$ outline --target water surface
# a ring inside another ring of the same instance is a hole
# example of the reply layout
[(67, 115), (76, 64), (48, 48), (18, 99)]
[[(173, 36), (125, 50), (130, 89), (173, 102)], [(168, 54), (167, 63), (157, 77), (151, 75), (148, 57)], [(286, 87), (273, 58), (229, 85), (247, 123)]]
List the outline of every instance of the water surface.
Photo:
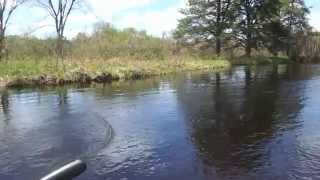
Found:
[(79, 179), (101, 180), (182, 179), (188, 180), (203, 179), (320, 179), (320, 65), (281, 65), (279, 66), (262, 66), (251, 68), (241, 66), (222, 73), (185, 73), (177, 75), (138, 81), (131, 81), (85, 87), (73, 87), (1, 90), (0, 119), (0, 179), (13, 180), (38, 179), (50, 171), (74, 159), (80, 158), (88, 162), (89, 168)]

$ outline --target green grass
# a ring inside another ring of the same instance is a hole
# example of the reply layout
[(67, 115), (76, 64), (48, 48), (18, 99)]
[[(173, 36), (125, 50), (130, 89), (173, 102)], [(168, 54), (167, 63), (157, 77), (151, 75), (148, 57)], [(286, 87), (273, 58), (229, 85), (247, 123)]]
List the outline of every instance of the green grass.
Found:
[(48, 76), (70, 81), (76, 81), (77, 77), (76, 76), (80, 74), (86, 74), (93, 78), (104, 73), (111, 74), (114, 79), (120, 79), (120, 80), (141, 78), (145, 77), (165, 75), (165, 74), (184, 71), (205, 70), (211, 70), (216, 71), (225, 69), (231, 66), (230, 65), (229, 61), (221, 59), (201, 59), (190, 57), (172, 57), (171, 59), (165, 60), (134, 60), (126, 58), (114, 58), (106, 60), (99, 59), (77, 60), (65, 60), (63, 65), (56, 66), (56, 60), (52, 59), (30, 60), (9, 60), (0, 63), (0, 81), (5, 82), (20, 80), (35, 80), (42, 76)]
[(56, 59), (52, 58), (33, 59), (29, 58), (22, 60), (9, 59), (4, 62), (0, 62), (0, 86), (4, 86), (11, 82), (15, 82), (15, 85), (23, 84), (29, 84), (29, 82), (36, 81), (41, 77), (54, 77), (57, 81), (62, 80), (70, 82), (79, 82), (79, 75), (85, 74), (92, 78), (94, 78), (103, 74), (110, 74), (113, 80), (125, 80), (142, 78), (146, 78), (152, 76), (159, 76), (167, 74), (185, 71), (194, 71), (198, 70), (207, 71), (218, 71), (227, 69), (232, 65), (249, 65), (272, 64), (281, 64), (291, 62), (286, 58), (257, 56), (249, 58), (245, 57), (241, 57), (229, 61), (223, 58), (202, 59), (191, 56), (171, 56), (169, 59), (163, 60), (156, 59), (152, 60), (143, 60), (131, 59), (124, 57), (105, 59), (68, 59), (64, 61), (63, 66), (61, 63), (57, 66)]

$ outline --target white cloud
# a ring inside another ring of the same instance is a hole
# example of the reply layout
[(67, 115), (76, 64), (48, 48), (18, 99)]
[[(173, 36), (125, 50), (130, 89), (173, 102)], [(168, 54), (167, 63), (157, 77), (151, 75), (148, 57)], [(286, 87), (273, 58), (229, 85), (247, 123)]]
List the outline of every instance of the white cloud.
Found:
[[(71, 13), (66, 29), (65, 33), (67, 37), (72, 38), (79, 32), (92, 32), (95, 23), (101, 21), (108, 22), (119, 28), (133, 27), (140, 30), (145, 30), (150, 34), (157, 36), (161, 36), (163, 32), (169, 32), (176, 28), (178, 21), (178, 19), (183, 16), (177, 11), (182, 8), (185, 7), (187, 0), (172, 0), (172, 4), (166, 4), (167, 7), (161, 6), (162, 0), (86, 0), (85, 5), (81, 8), (77, 9)], [(9, 34), (21, 34), (31, 32), (35, 35), (42, 37), (55, 36), (54, 22), (48, 14), (42, 9), (33, 5), (19, 8), (19, 11), (12, 20), (9, 29)], [(320, 30), (320, 15), (319, 6), (317, 6), (318, 0), (310, 0), (308, 5), (316, 7), (311, 10), (311, 14), (309, 15), (310, 23), (315, 29)]]
[[(143, 8), (154, 3), (161, 3), (161, 0), (116, 0), (118, 1), (110, 0), (103, 1), (99, 0), (86, 0), (90, 7), (89, 11), (87, 10), (85, 14), (72, 16), (74, 17), (69, 20), (75, 22), (76, 18), (82, 22), (90, 23), (91, 28), (85, 27), (86, 30), (92, 29), (92, 25), (96, 22), (101, 21), (108, 22), (114, 25), (119, 28), (133, 27), (140, 30), (146, 30), (150, 34), (157, 36), (161, 36), (163, 32), (168, 32), (172, 30), (176, 27), (178, 20), (181, 16), (178, 10), (184, 7), (186, 3), (186, 0), (176, 0), (170, 7), (163, 9), (153, 9)], [(136, 10), (141, 8), (145, 11), (141, 12), (138, 10)]]
[(121, 28), (130, 27), (134, 27), (140, 30), (145, 30), (150, 34), (151, 34), (155, 36), (161, 36), (163, 32), (167, 32), (172, 31), (176, 27), (178, 22), (178, 18), (181, 16), (177, 9), (178, 8), (172, 7), (174, 8), (169, 8), (164, 10), (158, 11), (153, 11), (147, 12), (143, 14), (135, 13), (130, 14), (118, 20), (120, 21), (115, 25)]
[(315, 30), (320, 31), (320, 20), (319, 22), (320, 16), (320, 12), (318, 11), (314, 11), (309, 15), (310, 23), (310, 24)]
[(113, 23), (117, 26), (121, 28), (132, 27), (136, 28), (140, 30), (145, 30), (150, 34), (154, 35), (155, 36), (160, 36), (165, 32), (169, 32), (176, 28), (178, 21), (182, 16), (179, 12), (179, 9), (183, 8), (186, 4), (186, 0), (179, 0), (178, 3), (174, 4), (174, 6), (171, 6), (165, 9), (154, 10), (150, 10), (142, 13), (134, 11), (130, 13), (129, 13), (124, 14), (126, 15), (119, 18), (118, 17), (116, 22)]
[[(161, 36), (163, 32), (168, 32), (172, 30), (176, 27), (178, 20), (182, 15), (177, 11), (186, 5), (186, 0), (175, 0), (171, 5), (167, 4), (168, 8), (159, 7), (158, 9), (157, 5), (162, 4), (161, 0), (86, 0), (83, 7), (72, 12), (68, 21), (65, 33), (67, 37), (72, 38), (79, 32), (92, 32), (94, 24), (100, 21), (109, 22), (119, 28), (133, 27), (140, 30), (145, 30), (150, 34), (157, 36)], [(10, 29), (10, 34), (22, 34), (28, 32), (33, 32), (33, 34), (41, 37), (45, 37), (55, 35), (54, 26), (54, 22), (48, 14), (41, 8), (32, 6), (21, 10), (20, 14), (16, 14), (21, 18), (16, 18), (12, 21), (19, 23)], [(28, 16), (29, 14), (28, 22), (22, 20), (26, 13), (25, 9), (29, 10)], [(23, 23), (19, 22), (23, 21)]]
[(310, 25), (314, 27), (314, 29), (320, 31), (320, 20), (319, 22), (320, 16), (320, 1), (318, 0), (306, 0), (305, 2), (307, 6), (311, 8), (310, 11), (309, 17), (309, 21)]
[(113, 17), (117, 14), (134, 8), (145, 6), (155, 1), (156, 0), (103, 0), (105, 1), (99, 0), (87, 0), (87, 2), (89, 6), (92, 11), (97, 17), (102, 19), (105, 21), (112, 22)]

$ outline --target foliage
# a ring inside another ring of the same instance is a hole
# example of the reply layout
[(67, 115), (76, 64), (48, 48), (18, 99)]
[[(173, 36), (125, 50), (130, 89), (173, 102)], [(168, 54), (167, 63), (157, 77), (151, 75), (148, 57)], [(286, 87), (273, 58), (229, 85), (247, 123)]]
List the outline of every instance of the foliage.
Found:
[(41, 59), (45, 58), (54, 57), (55, 55), (54, 49), (55, 43), (55, 39), (40, 39), (36, 37), (20, 36), (8, 36), (7, 39), (7, 45), (8, 57), (11, 61), (11, 59), (20, 60), (31, 59), (29, 58), (36, 59)]
[(216, 51), (219, 56), (219, 50), (221, 37), (224, 37), (223, 45), (228, 52), (228, 48), (239, 47), (243, 48), (247, 56), (251, 56), (252, 49), (258, 50), (267, 48), (272, 54), (276, 55), (280, 52), (287, 51), (287, 55), (294, 42), (292, 39), (299, 33), (309, 31), (308, 21), (306, 17), (309, 11), (303, 0), (219, 0), (199, 1), (189, 0), (188, 7), (183, 10), (185, 17), (180, 22), (178, 28), (175, 33), (177, 39), (185, 43), (195, 39), (201, 38), (201, 41), (206, 43), (217, 49)]
[[(123, 30), (119, 30), (107, 24), (99, 24), (96, 28), (93, 34), (79, 33), (73, 40), (65, 40), (65, 57), (68, 59), (77, 59), (80, 61), (90, 59), (105, 59), (105, 60), (113, 58), (128, 58), (142, 60), (161, 60), (168, 59), (177, 54), (177, 49), (174, 41), (169, 39), (163, 39), (147, 35), (145, 32), (136, 30), (132, 28), (128, 28)], [(30, 58), (39, 59), (46, 59), (50, 58), (54, 60), (55, 54), (56, 39), (54, 38), (41, 39), (36, 37), (26, 36), (9, 36), (7, 39), (8, 59), (24, 60)], [(184, 52), (184, 54), (189, 54), (189, 52)]]
[(229, 0), (215, 0), (211, 1), (203, 0), (189, 0), (189, 7), (181, 11), (186, 17), (180, 21), (178, 28), (175, 33), (175, 38), (186, 38), (190, 40), (197, 41), (204, 41), (210, 44), (215, 43), (215, 46), (217, 55), (220, 55), (222, 46), (222, 41), (227, 40), (229, 35), (228, 31), (232, 26), (235, 13), (234, 14), (235, 7), (233, 2)]
[(132, 28), (121, 30), (116, 29), (107, 24), (97, 24), (95, 31), (91, 34), (79, 33), (74, 39), (65, 41), (65, 58), (63, 66), (56, 64), (55, 53), (55, 45), (56, 39), (40, 39), (36, 37), (22, 36), (11, 36), (7, 37), (9, 54), (5, 62), (0, 63), (0, 82), (4, 82), (23, 79), (17, 83), (29, 83), (41, 77), (53, 77), (67, 81), (76, 82), (83, 73), (93, 78), (103, 74), (110, 74), (113, 79), (132, 79), (144, 77), (160, 75), (174, 72), (190, 70), (218, 70), (226, 68), (230, 66), (229, 62), (220, 58), (220, 59), (208, 57), (205, 59), (197, 53), (193, 53), (189, 50), (179, 52), (173, 40), (154, 37), (148, 35), (142, 31), (138, 31)]
[(172, 54), (172, 49), (174, 48), (174, 44), (171, 40), (158, 38), (147, 35), (144, 31), (138, 31), (132, 28), (128, 28), (123, 30), (118, 30), (114, 28), (108, 24), (98, 24), (93, 34), (89, 35), (81, 33), (77, 35), (77, 37), (73, 39), (71, 43), (72, 49), (71, 53), (74, 58), (78, 58), (80, 59), (88, 57), (91, 58), (101, 58), (106, 59), (118, 57), (129, 57), (135, 59), (145, 60), (156, 59), (162, 60), (166, 58)]

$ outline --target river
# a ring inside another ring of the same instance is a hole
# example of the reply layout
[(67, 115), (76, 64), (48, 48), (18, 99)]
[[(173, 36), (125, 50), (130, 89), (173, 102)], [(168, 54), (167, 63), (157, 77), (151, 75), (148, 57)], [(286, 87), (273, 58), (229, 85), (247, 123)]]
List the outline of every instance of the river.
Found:
[(199, 72), (185, 73), (144, 80), (117, 82), (106, 85), (93, 85), (86, 87), (77, 87), (6, 89), (1, 90), (0, 119), (0, 180), (28, 180), (38, 179), (58, 167), (79, 158), (88, 163), (88, 169), (78, 180), (162, 180), (179, 179), (183, 180), (240, 179), (320, 179), (320, 65), (279, 65), (250, 67), (238, 66), (222, 73)]

